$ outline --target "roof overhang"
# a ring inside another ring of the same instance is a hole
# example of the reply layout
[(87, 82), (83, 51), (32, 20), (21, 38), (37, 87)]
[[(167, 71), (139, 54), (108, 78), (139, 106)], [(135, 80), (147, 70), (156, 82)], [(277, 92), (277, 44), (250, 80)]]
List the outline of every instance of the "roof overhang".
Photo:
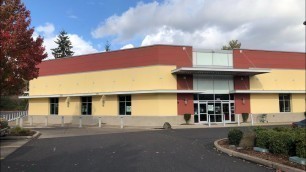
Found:
[(251, 76), (260, 74), (269, 73), (270, 71), (270, 69), (257, 68), (241, 69), (225, 68), (216, 68), (198, 67), (183, 67), (173, 70), (172, 69), (172, 74), (199, 74), (218, 75), (223, 75), (242, 76)]
[(275, 93), (274, 94), (286, 93), (289, 94), (287, 93), (291, 94), (295, 93), (299, 94), (300, 93), (304, 93), (305, 95), (306, 91), (304, 90), (236, 90), (229, 92), (232, 93), (237, 93), (235, 94), (243, 93), (258, 94), (262, 93), (269, 94), (269, 93), (271, 94)]
[(136, 91), (126, 91), (108, 92), (102, 92), (86, 93), (68, 94), (62, 94), (44, 95), (37, 95), (23, 96), (19, 96), (20, 99), (24, 99), (41, 98), (46, 98), (63, 97), (71, 97), (90, 96), (94, 96), (113, 95), (117, 95), (136, 94), (152, 94), (156, 93), (160, 94), (175, 93), (203, 93), (206, 91), (190, 90), (138, 90)]

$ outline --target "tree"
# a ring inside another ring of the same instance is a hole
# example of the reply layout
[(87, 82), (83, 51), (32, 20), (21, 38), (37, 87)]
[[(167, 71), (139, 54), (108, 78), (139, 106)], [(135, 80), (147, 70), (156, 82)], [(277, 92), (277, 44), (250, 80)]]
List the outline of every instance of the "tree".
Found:
[(30, 27), (31, 20), (30, 17), (30, 12), (26, 9), (25, 5), (18, 0), (0, 0), (0, 102), (2, 96), (12, 95), (16, 95), (21, 94), (27, 83), (25, 82), (37, 77), (39, 73), (39, 69), (37, 66), (43, 59), (47, 57), (47, 53), (45, 53), (45, 49), (42, 44), (44, 39), (39, 36), (37, 38), (33, 38), (34, 27)]
[(239, 42), (237, 41), (239, 40), (233, 40), (229, 41), (229, 42), (227, 47), (226, 45), (222, 47), (222, 50), (232, 50), (236, 48), (240, 48), (241, 47), (241, 43)]
[(51, 49), (52, 51), (53, 56), (56, 58), (62, 58), (64, 57), (71, 56), (75, 53), (71, 50), (73, 47), (71, 41), (69, 40), (69, 36), (68, 36), (66, 31), (62, 30), (59, 35), (56, 41), (54, 41), (58, 46), (57, 48)]
[(107, 52), (111, 50), (110, 47), (111, 45), (108, 40), (105, 44), (105, 51)]

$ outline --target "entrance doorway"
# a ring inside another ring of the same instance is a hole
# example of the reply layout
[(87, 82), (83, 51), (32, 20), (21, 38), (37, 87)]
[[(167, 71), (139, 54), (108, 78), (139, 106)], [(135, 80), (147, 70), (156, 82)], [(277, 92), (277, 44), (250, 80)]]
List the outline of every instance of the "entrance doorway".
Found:
[(194, 104), (194, 113), (195, 123), (207, 123), (207, 103), (206, 103), (200, 102), (202, 103)]
[(224, 122), (228, 123), (233, 122), (235, 121), (234, 112), (234, 99), (232, 95), (228, 94), (195, 94), (194, 99), (194, 119), (195, 123), (208, 123), (208, 119), (210, 122), (217, 123), (222, 123), (223, 121), (223, 114), (224, 116)]

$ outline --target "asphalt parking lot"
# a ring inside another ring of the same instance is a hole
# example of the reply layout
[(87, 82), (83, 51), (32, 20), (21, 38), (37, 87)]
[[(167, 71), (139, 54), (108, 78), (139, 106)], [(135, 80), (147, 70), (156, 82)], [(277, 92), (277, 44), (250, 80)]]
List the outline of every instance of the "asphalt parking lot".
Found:
[(211, 128), (189, 129), (163, 130), (152, 130), (110, 129), (107, 132), (102, 129), (66, 129), (57, 128), (53, 129), (38, 129), (42, 134), (41, 138), (32, 140), (1, 161), (1, 171), (58, 171), (142, 171), (176, 171), (174, 172), (199, 171), (273, 171), (271, 169), (217, 152), (213, 146), (213, 142), (217, 139), (226, 137), (229, 128)]

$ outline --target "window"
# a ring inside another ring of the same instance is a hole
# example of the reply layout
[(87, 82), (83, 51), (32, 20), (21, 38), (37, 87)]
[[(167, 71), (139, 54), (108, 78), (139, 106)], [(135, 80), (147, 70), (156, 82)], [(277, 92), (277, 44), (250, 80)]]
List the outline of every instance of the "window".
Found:
[(50, 98), (50, 114), (53, 115), (58, 115), (58, 106), (59, 98)]
[(92, 97), (81, 97), (81, 103), (82, 101), (81, 110), (81, 114), (84, 115), (91, 115), (92, 113)]
[(131, 115), (131, 95), (126, 95), (124, 96), (119, 96), (119, 115)]
[(290, 98), (290, 94), (280, 94), (279, 97), (279, 104), (280, 112), (289, 112), (291, 111)]

